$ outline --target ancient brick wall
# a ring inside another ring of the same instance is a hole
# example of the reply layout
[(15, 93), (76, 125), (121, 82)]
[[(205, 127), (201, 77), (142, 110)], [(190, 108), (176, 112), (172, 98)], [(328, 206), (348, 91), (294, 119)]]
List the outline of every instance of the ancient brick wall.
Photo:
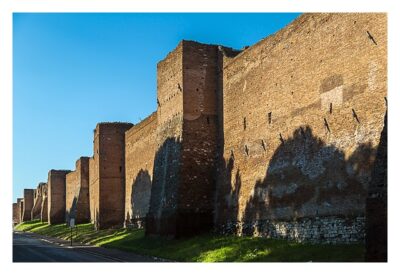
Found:
[(41, 218), (41, 214), (43, 198), (43, 188), (46, 183), (39, 183), (37, 187), (34, 191), (34, 200), (33, 207), (31, 213), (31, 218), (32, 220), (39, 219)]
[(386, 112), (384, 127), (381, 134), (380, 142), (377, 149), (377, 153), (372, 172), (372, 178), (368, 188), (368, 194), (366, 204), (366, 251), (365, 255), (366, 261), (373, 262), (387, 262), (387, 239), (388, 235), (387, 220), (387, 114)]
[(65, 222), (66, 202), (66, 175), (72, 171), (68, 170), (50, 170), (48, 174), (48, 203), (47, 201), (48, 208), (48, 224), (57, 224)]
[(24, 189), (24, 200), (22, 216), (22, 221), (30, 221), (31, 219), (31, 213), (33, 205), (34, 197), (34, 189)]
[(13, 225), (19, 224), (20, 222), (20, 218), (19, 207), (18, 203), (13, 203), (12, 208), (13, 213), (12, 216), (13, 221)]
[(175, 217), (177, 205), (176, 194), (179, 181), (179, 165), (181, 148), (180, 144), (182, 131), (183, 109), (183, 86), (182, 61), (183, 47), (181, 42), (174, 51), (170, 52), (166, 58), (157, 64), (157, 110), (156, 153), (154, 159), (153, 178), (149, 210), (146, 220), (146, 234), (156, 234), (173, 235), (175, 232)]
[(23, 208), (23, 198), (17, 198), (16, 207), (17, 207), (15, 215), (15, 220), (17, 223), (17, 224), (21, 223), (22, 220), (21, 217), (22, 212)]
[(47, 222), (48, 220), (48, 185), (46, 182), (46, 184), (42, 186), (42, 201), (40, 213), (40, 218), (41, 222)]
[(80, 157), (76, 162), (76, 169), (66, 175), (66, 218), (69, 222), (70, 218), (74, 218), (76, 224), (81, 223), (90, 222), (89, 190), (89, 157)]
[(19, 199), (18, 198), (17, 202), (19, 206), (20, 218), (20, 222), (24, 221), (23, 220), (23, 211), (24, 203), (23, 198)]
[[(96, 213), (98, 213), (98, 205), (99, 197), (98, 199), (99, 189), (99, 185), (98, 183), (99, 179), (99, 175), (98, 162), (95, 162), (94, 157), (89, 158), (89, 199), (90, 215), (90, 219), (93, 224), (96, 219)], [(94, 141), (94, 146), (96, 146), (95, 144), (96, 138)], [(97, 142), (98, 144), (98, 139)]]
[(140, 228), (144, 227), (145, 219), (149, 208), (154, 158), (155, 154), (156, 142), (157, 113), (153, 113), (143, 121), (133, 127), (125, 133), (125, 175), (126, 179), (125, 194), (125, 227), (131, 227)]
[(79, 171), (76, 170), (71, 172), (66, 175), (66, 209), (65, 218), (68, 223), (70, 219), (71, 218), (75, 218), (76, 210), (77, 199), (79, 190), (78, 175)]
[[(387, 49), (386, 14), (305, 14), (277, 33), (263, 40), (234, 57), (224, 59), (223, 80), (223, 110), (224, 160), (221, 169), (223, 176), (217, 187), (216, 225), (225, 232), (333, 242), (362, 240), (364, 236), (365, 204), (366, 194), (385, 113)], [(326, 233), (323, 228), (337, 228)], [(326, 219), (322, 223), (314, 217)]]
[(219, 53), (218, 46), (202, 44), (190, 41), (183, 41), (184, 48), (183, 53), (183, 125), (182, 144), (183, 150), (181, 158), (181, 181), (178, 192), (178, 230), (177, 235), (191, 235), (195, 233), (211, 229), (213, 225), (213, 206), (216, 181), (216, 174), (215, 167), (217, 151), (217, 129), (218, 123), (217, 110), (218, 76), (217, 72), (219, 67)]
[(94, 135), (94, 153), (93, 160), (90, 160), (90, 170), (89, 174), (90, 180), (90, 208), (92, 221), (98, 229), (113, 227), (119, 227), (123, 226), (125, 209), (125, 132), (134, 125), (130, 123), (99, 123), (96, 127)]
[(217, 132), (217, 92), (218, 80), (217, 76), (218, 60), (218, 47), (213, 45), (206, 45), (190, 41), (182, 41), (174, 51), (158, 64), (158, 93), (157, 150), (154, 162), (153, 183), (151, 193), (150, 208), (147, 221), (146, 233), (176, 236), (191, 235), (199, 231), (208, 230), (212, 227), (212, 210), (213, 192), (215, 188), (215, 163)]

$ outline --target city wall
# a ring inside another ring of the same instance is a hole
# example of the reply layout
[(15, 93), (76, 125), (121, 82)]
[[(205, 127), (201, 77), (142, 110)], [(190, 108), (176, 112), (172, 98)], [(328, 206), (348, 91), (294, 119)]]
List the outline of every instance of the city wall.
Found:
[(30, 221), (31, 219), (31, 213), (33, 205), (34, 197), (34, 189), (24, 189), (24, 199), (22, 215), (22, 221)]
[(89, 191), (89, 157), (81, 157), (76, 161), (75, 170), (71, 172), (66, 175), (66, 220), (68, 221), (72, 218), (74, 218), (76, 224), (81, 223), (85, 223), (90, 221)]
[[(147, 235), (187, 236), (214, 229), (225, 234), (250, 235), (278, 238), (335, 243), (363, 241), (366, 227), (366, 201), (372, 177), (377, 187), (382, 177), (378, 172), (377, 146), (382, 143), (387, 90), (387, 20), (385, 14), (304, 14), (280, 31), (241, 51), (217, 45), (209, 45), (184, 40), (157, 65), (157, 111), (135, 126), (129, 123), (99, 123), (94, 132), (93, 157), (87, 158), (90, 218), (98, 229), (113, 227), (145, 227)], [(67, 175), (67, 190), (60, 181), (53, 196), (49, 172), (48, 216), (50, 221), (56, 204), (51, 197), (61, 196), (64, 189), (64, 210), (71, 212), (82, 179), (78, 180), (78, 163), (77, 170)], [(377, 215), (370, 211), (370, 227), (378, 222)], [(372, 194), (378, 193), (370, 191), (369, 206), (377, 203)], [(380, 185), (379, 194), (387, 192)]]
[(13, 215), (12, 213), (13, 221), (13, 225), (19, 224), (20, 222), (20, 214), (19, 207), (18, 203), (13, 203), (12, 207)]
[(158, 105), (157, 114), (157, 151), (154, 159), (153, 182), (151, 193), (150, 210), (147, 219), (146, 233), (176, 236), (192, 235), (199, 232), (210, 230), (213, 225), (213, 207), (215, 183), (215, 160), (217, 148), (217, 114), (218, 80), (217, 76), (218, 66), (218, 46), (201, 44), (196, 42), (183, 40), (157, 67), (157, 101)]
[(97, 229), (113, 227), (122, 227), (124, 222), (125, 206), (125, 132), (134, 125), (130, 123), (98, 123), (94, 132), (94, 155), (89, 161), (90, 203), (91, 219)]
[(48, 220), (48, 185), (46, 182), (46, 184), (42, 186), (42, 201), (40, 214), (40, 218), (41, 222), (47, 222)]
[(23, 207), (24, 203), (23, 198), (19, 198), (18, 200), (17, 198), (17, 202), (19, 207), (20, 218), (19, 221), (22, 222), (23, 220)]
[(43, 201), (43, 190), (46, 184), (48, 183), (39, 183), (37, 187), (34, 192), (34, 200), (33, 207), (31, 213), (31, 218), (32, 220), (39, 219), (41, 218), (41, 214)]
[(66, 175), (72, 171), (68, 170), (50, 170), (48, 174), (48, 197), (47, 201), (48, 209), (48, 224), (58, 224), (66, 222), (65, 218), (66, 206)]
[(155, 153), (156, 143), (157, 113), (154, 113), (130, 129), (125, 134), (125, 174), (126, 178), (125, 195), (125, 227), (143, 228), (145, 223), (145, 219), (149, 209), (150, 198), (153, 170), (153, 166)]
[(387, 79), (386, 14), (305, 14), (277, 33), (261, 41), (235, 57), (224, 59), (223, 88), (223, 178), (218, 184), (215, 223), (222, 232), (304, 240), (323, 240), (327, 242), (363, 240), (365, 224), (365, 202), (386, 108)]

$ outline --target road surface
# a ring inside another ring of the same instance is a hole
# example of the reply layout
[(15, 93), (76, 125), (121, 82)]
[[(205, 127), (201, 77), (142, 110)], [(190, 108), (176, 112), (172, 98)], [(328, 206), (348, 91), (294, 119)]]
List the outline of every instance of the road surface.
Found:
[(117, 250), (84, 245), (75, 245), (71, 247), (64, 241), (57, 243), (49, 238), (31, 233), (14, 231), (13, 234), (13, 261), (16, 262), (155, 262), (164, 261), (164, 260), (151, 257), (134, 254)]

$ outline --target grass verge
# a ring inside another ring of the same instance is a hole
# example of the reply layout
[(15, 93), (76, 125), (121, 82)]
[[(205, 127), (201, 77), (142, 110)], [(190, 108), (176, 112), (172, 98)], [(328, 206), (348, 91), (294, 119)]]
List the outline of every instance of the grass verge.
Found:
[[(317, 262), (359, 262), (364, 261), (364, 244), (337, 245), (297, 243), (284, 240), (280, 240), (252, 237), (225, 236), (206, 234), (190, 238), (176, 239), (168, 239), (160, 237), (145, 237), (144, 230), (112, 229), (95, 231), (92, 224), (80, 224), (73, 232), (74, 241), (100, 246), (119, 249), (145, 255), (149, 255), (182, 262), (306, 262), (310, 261)], [(51, 225), (37, 221), (28, 221), (15, 226), (15, 230), (33, 232), (38, 234), (61, 238), (68, 240), (70, 236), (70, 230), (65, 224)]]

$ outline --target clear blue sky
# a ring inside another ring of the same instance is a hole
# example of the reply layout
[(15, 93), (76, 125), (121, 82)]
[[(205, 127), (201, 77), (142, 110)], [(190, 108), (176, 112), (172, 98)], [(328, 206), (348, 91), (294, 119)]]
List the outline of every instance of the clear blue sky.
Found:
[(23, 188), (35, 188), (40, 181), (47, 181), (47, 174), (50, 169), (67, 169), (74, 170), (76, 160), (81, 156), (92, 156), (93, 130), (98, 122), (107, 121), (123, 121), (135, 123), (144, 118), (156, 109), (156, 64), (166, 56), (183, 39), (223, 45), (239, 49), (247, 45), (251, 45), (282, 28), (295, 19), (300, 14), (214, 14), (56, 14), (20, 14), (13, 16), (13, 192), (14, 200), (23, 195)]

